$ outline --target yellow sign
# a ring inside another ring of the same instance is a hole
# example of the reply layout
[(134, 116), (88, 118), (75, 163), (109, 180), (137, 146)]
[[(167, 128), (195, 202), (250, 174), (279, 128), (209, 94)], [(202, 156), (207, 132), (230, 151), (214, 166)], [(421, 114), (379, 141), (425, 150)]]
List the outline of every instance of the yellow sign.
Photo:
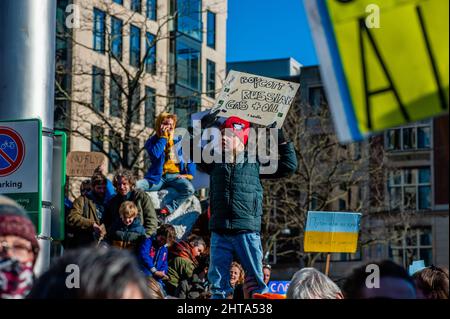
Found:
[(360, 213), (341, 212), (326, 212), (308, 211), (307, 221), (305, 229), (304, 242), (304, 252), (322, 252), (331, 253), (340, 252), (355, 253), (357, 249), (358, 235), (360, 227), (361, 215)]
[(449, 0), (304, 0), (313, 34), (320, 62), (322, 77), (327, 91), (328, 101), (332, 110), (339, 139), (343, 142), (359, 140), (374, 132), (428, 118), (448, 111), (449, 99)]

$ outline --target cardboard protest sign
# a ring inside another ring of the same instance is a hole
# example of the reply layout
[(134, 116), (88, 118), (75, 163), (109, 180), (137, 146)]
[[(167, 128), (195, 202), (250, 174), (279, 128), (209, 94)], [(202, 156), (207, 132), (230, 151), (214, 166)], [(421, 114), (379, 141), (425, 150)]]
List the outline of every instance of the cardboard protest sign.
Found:
[(223, 87), (212, 109), (212, 112), (220, 109), (218, 116), (224, 117), (237, 116), (247, 121), (266, 126), (273, 125), (277, 128), (281, 128), (298, 89), (301, 84), (235, 71), (231, 70), (226, 79)]
[(68, 153), (66, 162), (66, 175), (73, 177), (89, 177), (93, 175), (95, 169), (103, 163), (106, 159), (105, 155), (99, 152), (89, 152), (73, 151)]
[(350, 253), (355, 253), (357, 249), (358, 234), (360, 226), (361, 214), (359, 213), (333, 212), (320, 212), (308, 211), (307, 222), (304, 237), (304, 250), (305, 252)]
[(324, 82), (338, 137), (341, 142), (359, 141), (374, 132), (428, 118), (448, 111), (449, 99), (449, 1), (435, 0), (397, 0), (393, 1), (379, 0), (304, 0), (305, 5), (320, 64), (321, 77)]

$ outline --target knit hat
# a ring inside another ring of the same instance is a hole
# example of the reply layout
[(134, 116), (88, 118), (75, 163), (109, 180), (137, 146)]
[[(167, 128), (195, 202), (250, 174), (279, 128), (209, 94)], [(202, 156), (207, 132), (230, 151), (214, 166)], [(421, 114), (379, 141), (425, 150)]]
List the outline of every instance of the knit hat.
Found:
[(240, 138), (244, 145), (246, 145), (248, 140), (250, 126), (250, 122), (240, 119), (239, 117), (231, 116), (225, 121), (221, 127), (221, 129), (231, 129), (234, 134)]
[(35, 255), (35, 261), (39, 251), (39, 247), (36, 235), (36, 230), (34, 225), (24, 209), (12, 200), (0, 195), (0, 236), (5, 236), (12, 235), (17, 236), (29, 241), (31, 243), (33, 251)]

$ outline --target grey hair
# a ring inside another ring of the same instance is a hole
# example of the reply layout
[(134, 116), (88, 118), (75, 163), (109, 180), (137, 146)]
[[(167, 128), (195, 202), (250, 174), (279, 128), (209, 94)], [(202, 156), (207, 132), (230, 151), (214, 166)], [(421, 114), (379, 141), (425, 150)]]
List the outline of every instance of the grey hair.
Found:
[(338, 286), (327, 276), (314, 268), (303, 268), (295, 273), (290, 283), (287, 293), (287, 299), (337, 299), (337, 296), (342, 294)]

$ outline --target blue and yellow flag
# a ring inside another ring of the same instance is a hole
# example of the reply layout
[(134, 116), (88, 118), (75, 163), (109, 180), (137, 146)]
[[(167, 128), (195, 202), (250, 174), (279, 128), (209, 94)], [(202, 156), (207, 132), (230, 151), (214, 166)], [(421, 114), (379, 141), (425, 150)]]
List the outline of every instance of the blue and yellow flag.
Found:
[(306, 10), (320, 64), (321, 73), (340, 142), (348, 142), (361, 140), (372, 133), (432, 117), (448, 111), (449, 101), (449, 0), (304, 0)]
[(309, 211), (308, 214), (304, 237), (304, 251), (307, 252), (346, 253), (355, 253), (357, 249), (358, 234), (360, 227), (361, 213), (331, 212), (321, 212)]

